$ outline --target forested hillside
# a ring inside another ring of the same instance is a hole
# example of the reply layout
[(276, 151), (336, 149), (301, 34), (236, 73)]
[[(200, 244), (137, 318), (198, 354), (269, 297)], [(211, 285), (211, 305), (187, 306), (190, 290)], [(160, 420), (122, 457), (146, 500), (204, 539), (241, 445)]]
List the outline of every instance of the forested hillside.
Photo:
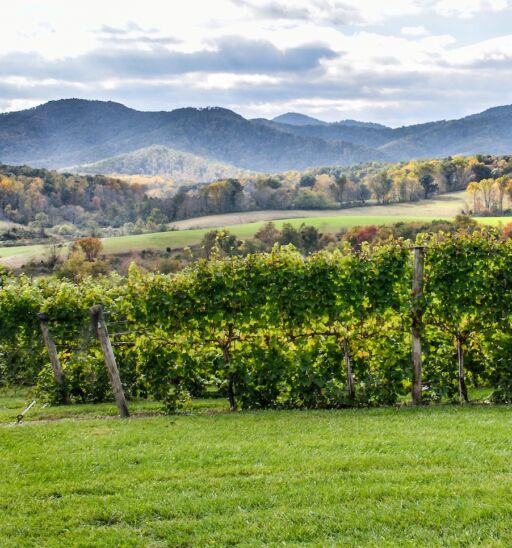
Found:
[(103, 224), (117, 224), (136, 220), (140, 216), (144, 206), (145, 198), (144, 188), (140, 185), (127, 183), (111, 177), (69, 174), (22, 166), (8, 166), (0, 164), (0, 218), (22, 224), (35, 223), (34, 228), (41, 229), (63, 223), (86, 226), (96, 219)]
[(73, 172), (110, 175), (114, 174), (125, 175), (138, 175), (153, 176), (158, 175), (169, 177), (174, 183), (186, 183), (207, 182), (223, 178), (243, 176), (244, 171), (230, 165), (217, 162), (191, 154), (177, 151), (161, 145), (155, 145), (93, 163), (72, 167), (68, 170)]
[(405, 160), (414, 158), (443, 157), (450, 155), (466, 155), (478, 153), (499, 154), (509, 154), (512, 149), (512, 106), (502, 106), (456, 120), (432, 122), (392, 129), (381, 125), (346, 121), (328, 124), (319, 120), (315, 123), (311, 118), (305, 122), (301, 117), (286, 115), (276, 118), (272, 121), (258, 120), (257, 122), (281, 131), (305, 137), (315, 137), (327, 140), (349, 142), (373, 148), (381, 153), (390, 161)]

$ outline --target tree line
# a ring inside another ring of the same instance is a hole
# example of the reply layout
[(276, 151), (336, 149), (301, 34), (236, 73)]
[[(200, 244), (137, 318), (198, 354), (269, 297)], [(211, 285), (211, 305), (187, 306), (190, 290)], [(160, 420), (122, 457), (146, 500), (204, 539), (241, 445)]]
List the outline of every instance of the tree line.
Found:
[(252, 175), (242, 178), (225, 179), (206, 184), (197, 184), (176, 188), (173, 184), (166, 192), (158, 182), (158, 196), (153, 194), (151, 185), (134, 184), (111, 177), (75, 175), (26, 167), (0, 166), (0, 218), (29, 228), (11, 227), (0, 235), (4, 241), (44, 237), (49, 234), (55, 237), (68, 238), (84, 235), (119, 235), (164, 230), (174, 221), (204, 215), (266, 209), (314, 209), (339, 208), (365, 204), (370, 200), (383, 204), (397, 202), (416, 201), (434, 194), (467, 189), (470, 193), (470, 209), (477, 214), (484, 211), (501, 214), (508, 209), (508, 200), (512, 192), (509, 183), (512, 172), (512, 156), (478, 156), (452, 157), (440, 160), (422, 160), (390, 164), (371, 163), (347, 168), (335, 167), (316, 168), (300, 172), (292, 171), (270, 175)]

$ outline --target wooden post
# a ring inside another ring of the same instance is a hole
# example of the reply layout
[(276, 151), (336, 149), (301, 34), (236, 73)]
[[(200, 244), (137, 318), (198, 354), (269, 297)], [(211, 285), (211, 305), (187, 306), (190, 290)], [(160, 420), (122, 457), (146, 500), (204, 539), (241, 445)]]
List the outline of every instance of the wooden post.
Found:
[(69, 403), (69, 397), (66, 390), (64, 379), (64, 374), (60, 362), (55, 344), (49, 330), (47, 315), (41, 312), (38, 316), (40, 328), (45, 345), (47, 349), (53, 372), (56, 383), (58, 386), (64, 403)]
[(416, 246), (414, 250), (413, 275), (412, 288), (412, 323), (411, 334), (413, 375), (412, 382), (412, 401), (413, 405), (420, 405), (422, 397), (422, 361), (421, 338), (423, 313), (424, 311), (422, 302), (424, 277), (424, 247)]
[[(223, 342), (222, 349), (223, 351), (224, 361), (226, 368), (229, 368), (231, 361), (231, 355), (230, 350), (233, 339), (233, 326), (230, 324), (228, 324), (228, 331), (226, 339)], [(228, 373), (228, 381), (227, 394), (231, 412), (236, 412), (237, 408), (234, 377), (232, 373)]]
[(458, 335), (456, 338), (457, 344), (458, 368), (459, 394), (460, 398), (467, 402), (469, 401), (467, 387), (465, 381), (464, 359), (463, 348), (463, 337)]
[(349, 348), (348, 339), (347, 337), (344, 337), (343, 343), (345, 364), (347, 379), (347, 389), (350, 400), (355, 400), (355, 386), (354, 379), (352, 371)]
[(103, 309), (101, 305), (94, 305), (90, 310), (93, 321), (93, 325), (96, 331), (103, 353), (114, 397), (121, 417), (125, 418), (129, 417), (129, 413), (122, 385), (114, 353), (110, 341), (103, 314)]
[[(236, 398), (235, 394), (233, 374), (232, 376), (231, 372), (228, 376), (228, 385), (227, 389), (228, 399), (230, 407), (230, 412), (236, 412), (237, 410)], [(229, 342), (226, 342), (223, 347), (224, 363), (228, 368), (231, 361), (231, 358), (229, 350)]]

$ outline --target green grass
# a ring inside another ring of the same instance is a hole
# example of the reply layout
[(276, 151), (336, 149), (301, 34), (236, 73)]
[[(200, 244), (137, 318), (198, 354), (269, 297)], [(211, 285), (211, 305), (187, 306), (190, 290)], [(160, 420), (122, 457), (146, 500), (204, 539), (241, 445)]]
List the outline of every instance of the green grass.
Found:
[[(107, 253), (120, 253), (128, 250), (139, 251), (143, 249), (164, 249), (168, 247), (182, 247), (198, 243), (210, 229), (192, 229), (186, 230), (108, 238), (104, 239), (104, 248)], [(315, 226), (323, 233), (335, 233), (342, 229), (358, 225), (364, 225), (375, 224), (379, 225), (402, 221), (423, 221), (432, 219), (425, 217), (399, 217), (365, 216), (343, 216), (339, 217), (333, 217), (301, 218), (272, 221), (280, 229), (285, 222), (297, 227), (304, 223), (310, 226)], [(229, 231), (242, 239), (252, 237), (265, 223), (260, 221), (241, 225), (233, 225), (228, 227)]]
[[(332, 411), (279, 411), (208, 414), (202, 405), (185, 417), (141, 416), (126, 420), (89, 417), (89, 410), (96, 407), (96, 414), (112, 413), (112, 405), (59, 408), (59, 415), (81, 417), (49, 422), (38, 420), (37, 411), (22, 425), (0, 424), (0, 546), (227, 546), (231, 545), (396, 546), (509, 546), (512, 542), (512, 481), (511, 408), (484, 406), (441, 406), (415, 410), (410, 408)], [(24, 402), (25, 394), (9, 394), (0, 400), (0, 408)]]
[[(139, 251), (150, 249), (180, 248), (199, 243), (206, 232), (213, 229), (191, 229), (107, 238), (103, 240), (104, 252), (108, 254), (114, 254)], [(317, 227), (322, 233), (335, 233), (342, 229), (358, 225), (367, 225), (371, 224), (380, 225), (389, 224), (397, 222), (432, 221), (432, 217), (408, 216), (343, 216), (335, 217), (302, 218), (274, 221), (276, 226), (281, 227), (286, 221), (296, 227), (304, 223), (308, 225)], [(25, 261), (44, 256), (47, 248), (43, 245), (31, 245), (0, 248), (0, 258)], [(229, 230), (240, 238), (251, 238), (264, 223), (260, 221), (243, 225), (230, 225)], [(487, 218), (479, 220), (484, 223), (496, 225), (500, 222), (507, 222), (510, 218)]]
[[(286, 222), (296, 227), (303, 223), (317, 227), (322, 233), (335, 233), (343, 229), (358, 225), (383, 225), (398, 222), (431, 221), (436, 218), (441, 219), (451, 219), (464, 205), (464, 193), (459, 192), (440, 196), (433, 199), (413, 203), (393, 204), (385, 206), (370, 206), (334, 211), (332, 216), (326, 216), (326, 212), (304, 212), (307, 216), (295, 218), (279, 219), (273, 221), (279, 228)], [(195, 228), (165, 232), (106, 238), (103, 240), (104, 252), (108, 254), (116, 254), (134, 252), (151, 249), (181, 248), (199, 243), (207, 231), (213, 230), (211, 226), (207, 228)], [(218, 226), (228, 225), (229, 230), (242, 239), (252, 238), (266, 221), (259, 221), (237, 224), (245, 213), (221, 215), (188, 220), (181, 223), (211, 224)], [(41, 259), (47, 252), (45, 245), (31, 245), (0, 248), (0, 262), (16, 267), (32, 259)], [(494, 226), (511, 222), (512, 218), (508, 217), (478, 218), (481, 223)], [(251, 214), (256, 215), (267, 216), (271, 213), (276, 215), (297, 214), (296, 211), (273, 212), (264, 211)]]
[[(181, 248), (199, 243), (205, 234), (212, 228), (204, 229), (177, 230), (173, 231), (105, 238), (103, 242), (104, 252), (108, 254), (114, 254), (140, 251), (150, 249)], [(296, 227), (304, 223), (316, 227), (324, 233), (335, 233), (342, 229), (357, 225), (375, 224), (379, 225), (402, 221), (422, 221), (433, 220), (429, 217), (409, 216), (341, 216), (335, 217), (301, 218), (273, 221), (280, 228), (286, 221)], [(28, 246), (17, 246), (0, 248), (0, 257), (10, 263), (9, 259), (16, 259), (16, 265), (25, 261), (44, 256), (47, 250), (44, 245), (32, 245)], [(240, 238), (251, 238), (263, 226), (264, 222), (260, 221), (246, 224), (229, 226), (229, 230)]]

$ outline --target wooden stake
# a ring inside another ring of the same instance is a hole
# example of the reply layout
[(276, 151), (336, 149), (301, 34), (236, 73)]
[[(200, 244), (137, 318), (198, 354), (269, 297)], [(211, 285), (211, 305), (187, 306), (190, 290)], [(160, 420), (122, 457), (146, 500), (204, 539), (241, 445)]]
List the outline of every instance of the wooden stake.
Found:
[(114, 353), (110, 341), (103, 314), (103, 309), (101, 305), (94, 305), (90, 310), (93, 322), (103, 353), (105, 362), (117, 407), (122, 418), (130, 417), (122, 385)]
[(463, 348), (463, 338), (458, 335), (456, 339), (457, 341), (458, 369), (459, 393), (460, 398), (467, 402), (469, 401), (467, 387), (465, 381), (464, 359)]
[(60, 362), (55, 344), (49, 330), (47, 315), (41, 312), (38, 316), (40, 328), (48, 353), (56, 383), (58, 386), (64, 403), (69, 403), (69, 397), (65, 388), (64, 375)]
[(347, 389), (349, 396), (350, 400), (355, 400), (355, 386), (354, 379), (351, 366), (350, 354), (349, 349), (348, 339), (346, 336), (343, 341), (344, 355), (345, 364), (347, 379)]
[(421, 341), (422, 323), (424, 310), (422, 302), (424, 277), (424, 247), (416, 246), (414, 250), (413, 275), (412, 288), (412, 323), (411, 334), (413, 375), (412, 382), (412, 401), (413, 405), (420, 405), (422, 397), (422, 358)]
[[(227, 390), (229, 403), (231, 412), (236, 412), (237, 410), (236, 398), (235, 394), (233, 374), (228, 374), (228, 385)], [(229, 342), (223, 346), (224, 361), (227, 367), (231, 363), (231, 358), (229, 350)]]

